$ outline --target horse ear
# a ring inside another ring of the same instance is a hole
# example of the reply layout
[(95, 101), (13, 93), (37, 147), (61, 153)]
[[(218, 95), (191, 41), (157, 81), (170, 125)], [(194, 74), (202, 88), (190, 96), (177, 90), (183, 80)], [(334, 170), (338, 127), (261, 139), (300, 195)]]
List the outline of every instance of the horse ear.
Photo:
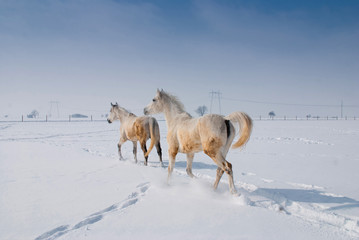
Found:
[(111, 106), (114, 107), (114, 105), (111, 101)]
[(157, 95), (160, 97), (162, 97), (162, 90), (161, 92), (158, 88), (157, 91)]
[(118, 106), (118, 105), (117, 101), (115, 105)]

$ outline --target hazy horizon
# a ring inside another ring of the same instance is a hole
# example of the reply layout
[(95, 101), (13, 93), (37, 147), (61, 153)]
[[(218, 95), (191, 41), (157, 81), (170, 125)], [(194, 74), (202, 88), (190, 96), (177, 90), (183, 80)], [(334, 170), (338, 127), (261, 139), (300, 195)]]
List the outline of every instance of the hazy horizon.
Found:
[[(308, 114), (315, 116), (340, 116), (340, 105), (343, 100), (343, 116), (359, 116), (359, 47), (359, 1), (353, 1), (205, 1), (135, 1), (97, 0), (85, 1), (55, 0), (51, 1), (1, 0), (0, 5), (0, 77), (1, 81), (0, 96), (0, 116), (28, 114), (35, 109), (43, 116), (50, 113), (51, 101), (58, 101), (61, 116), (75, 113), (104, 115), (109, 112), (111, 102), (116, 102), (137, 114), (142, 114), (142, 110), (153, 98), (158, 87), (179, 97), (188, 112), (194, 115), (197, 106), (204, 105), (210, 108), (211, 100), (210, 91), (220, 91), (222, 115), (235, 111), (244, 111), (253, 116), (267, 116), (271, 110), (278, 116), (304, 116)], [(219, 113), (218, 100), (213, 100), (213, 112)]]

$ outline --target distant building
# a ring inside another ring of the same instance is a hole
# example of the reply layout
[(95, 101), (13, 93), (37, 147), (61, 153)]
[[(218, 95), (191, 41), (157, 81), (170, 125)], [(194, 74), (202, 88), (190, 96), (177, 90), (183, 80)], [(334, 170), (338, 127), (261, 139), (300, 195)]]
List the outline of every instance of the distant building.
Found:
[(72, 114), (71, 117), (74, 118), (88, 118), (88, 116), (80, 114)]

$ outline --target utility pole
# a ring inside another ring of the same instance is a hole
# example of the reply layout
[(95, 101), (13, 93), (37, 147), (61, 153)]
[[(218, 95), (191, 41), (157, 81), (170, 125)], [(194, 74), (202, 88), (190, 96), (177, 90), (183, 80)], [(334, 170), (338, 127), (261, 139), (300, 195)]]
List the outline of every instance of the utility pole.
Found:
[(213, 103), (213, 99), (216, 98), (217, 98), (218, 102), (219, 112), (220, 115), (221, 113), (221, 103), (220, 99), (221, 97), (221, 93), (220, 91), (216, 91), (216, 92), (212, 90), (210, 93), (211, 97), (210, 112), (211, 113), (212, 113)]
[(52, 114), (52, 110), (53, 106), (56, 107), (57, 111), (57, 117), (59, 118), (60, 117), (59, 114), (59, 102), (57, 101), (50, 101), (50, 111), (49, 115), (51, 116)]

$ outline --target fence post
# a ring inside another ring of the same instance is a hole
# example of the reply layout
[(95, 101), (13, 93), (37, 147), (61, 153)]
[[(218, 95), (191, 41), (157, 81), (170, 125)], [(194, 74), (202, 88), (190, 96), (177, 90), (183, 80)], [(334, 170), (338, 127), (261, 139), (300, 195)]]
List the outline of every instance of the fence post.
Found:
[(261, 114), (259, 117), (259, 120), (261, 120)]
[(69, 122), (71, 122), (71, 115), (69, 115)]
[(93, 118), (91, 114), (91, 121), (93, 121)]
[(46, 123), (48, 120), (48, 116), (46, 114)]
[(24, 120), (24, 116), (22, 114), (22, 121), (21, 119), (22, 123)]

